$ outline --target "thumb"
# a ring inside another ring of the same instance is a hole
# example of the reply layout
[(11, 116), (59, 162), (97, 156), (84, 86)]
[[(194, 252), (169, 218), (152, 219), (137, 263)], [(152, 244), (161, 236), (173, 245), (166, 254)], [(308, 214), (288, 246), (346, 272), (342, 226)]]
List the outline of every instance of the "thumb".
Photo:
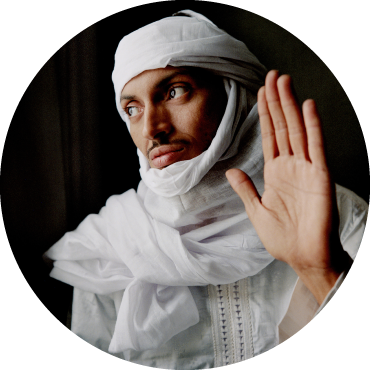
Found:
[(245, 206), (248, 216), (254, 213), (261, 203), (259, 195), (251, 179), (242, 171), (238, 169), (231, 169), (226, 172), (226, 176), (229, 182), (233, 189), (239, 196), (242, 200)]

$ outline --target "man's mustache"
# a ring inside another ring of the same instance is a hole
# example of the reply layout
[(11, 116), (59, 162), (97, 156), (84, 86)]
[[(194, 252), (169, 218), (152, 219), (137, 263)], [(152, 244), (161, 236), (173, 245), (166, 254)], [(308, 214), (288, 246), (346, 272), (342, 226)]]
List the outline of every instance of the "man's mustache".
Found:
[(153, 143), (151, 147), (147, 150), (147, 157), (149, 160), (149, 155), (152, 150), (163, 145), (180, 144), (188, 144), (188, 141), (180, 139), (169, 140), (164, 138), (163, 140), (161, 139), (162, 140), (153, 141)]

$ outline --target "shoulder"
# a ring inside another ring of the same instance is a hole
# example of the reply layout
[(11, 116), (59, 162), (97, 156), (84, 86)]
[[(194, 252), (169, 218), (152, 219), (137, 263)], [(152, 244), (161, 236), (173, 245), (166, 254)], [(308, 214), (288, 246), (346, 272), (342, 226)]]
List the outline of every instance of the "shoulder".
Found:
[(338, 209), (341, 204), (342, 208), (344, 206), (351, 206), (355, 208), (353, 209), (360, 211), (360, 212), (367, 211), (368, 207), (368, 205), (365, 200), (360, 197), (352, 191), (340, 185), (336, 184), (335, 186), (336, 190), (336, 194), (338, 203)]
[[(349, 229), (359, 222), (366, 222), (366, 219), (368, 211), (368, 204), (362, 198), (357, 195), (352, 191), (348, 189), (336, 184), (336, 195), (339, 214), (341, 222), (341, 226), (347, 226)], [(345, 225), (342, 223), (346, 221)]]
[(362, 238), (367, 218), (368, 210), (368, 204), (360, 197), (350, 190), (341, 186), (336, 184), (336, 195), (339, 214), (339, 219), (340, 223), (339, 228), (340, 236), (344, 249), (354, 258), (356, 254)]

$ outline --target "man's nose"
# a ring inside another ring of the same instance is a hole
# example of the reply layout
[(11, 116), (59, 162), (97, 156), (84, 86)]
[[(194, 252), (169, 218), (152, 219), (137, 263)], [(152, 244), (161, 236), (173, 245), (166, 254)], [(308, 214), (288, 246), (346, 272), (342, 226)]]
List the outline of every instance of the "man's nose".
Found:
[(149, 140), (154, 140), (160, 136), (167, 135), (172, 131), (172, 127), (171, 120), (169, 114), (165, 108), (159, 105), (158, 106), (154, 104), (150, 104), (145, 107), (144, 114), (144, 124), (142, 133), (145, 138)]

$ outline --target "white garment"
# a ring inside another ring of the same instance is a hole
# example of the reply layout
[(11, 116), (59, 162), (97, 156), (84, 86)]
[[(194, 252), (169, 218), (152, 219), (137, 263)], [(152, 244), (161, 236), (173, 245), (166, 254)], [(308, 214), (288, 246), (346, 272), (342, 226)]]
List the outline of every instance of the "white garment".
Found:
[[(138, 352), (130, 350), (114, 355), (123, 359), (143, 365), (168, 369), (180, 368), (186, 370), (216, 367), (234, 363), (263, 353), (292, 336), (312, 319), (316, 312), (324, 307), (343, 281), (344, 273), (339, 279), (320, 307), (312, 295), (299, 279), (296, 287), (297, 276), (287, 264), (279, 261), (274, 261), (257, 275), (241, 280), (235, 290), (235, 284), (225, 284), (220, 286), (192, 287), (191, 291), (199, 310), (201, 319), (199, 323), (180, 333), (157, 349)], [(72, 324), (72, 331), (89, 343), (107, 352), (117, 318), (122, 292), (118, 292), (108, 295), (98, 295), (75, 288), (74, 293)], [(361, 241), (367, 216), (367, 204), (352, 192), (337, 185), (337, 198), (340, 215), (340, 236), (345, 250), (354, 258)], [(241, 300), (235, 301), (238, 289)], [(294, 292), (288, 308), (286, 303)], [(224, 306), (226, 311), (225, 316), (221, 316), (222, 312)], [(235, 302), (242, 304), (235, 308)], [(241, 334), (238, 330), (244, 330)], [(224, 304), (220, 305), (221, 300)]]

